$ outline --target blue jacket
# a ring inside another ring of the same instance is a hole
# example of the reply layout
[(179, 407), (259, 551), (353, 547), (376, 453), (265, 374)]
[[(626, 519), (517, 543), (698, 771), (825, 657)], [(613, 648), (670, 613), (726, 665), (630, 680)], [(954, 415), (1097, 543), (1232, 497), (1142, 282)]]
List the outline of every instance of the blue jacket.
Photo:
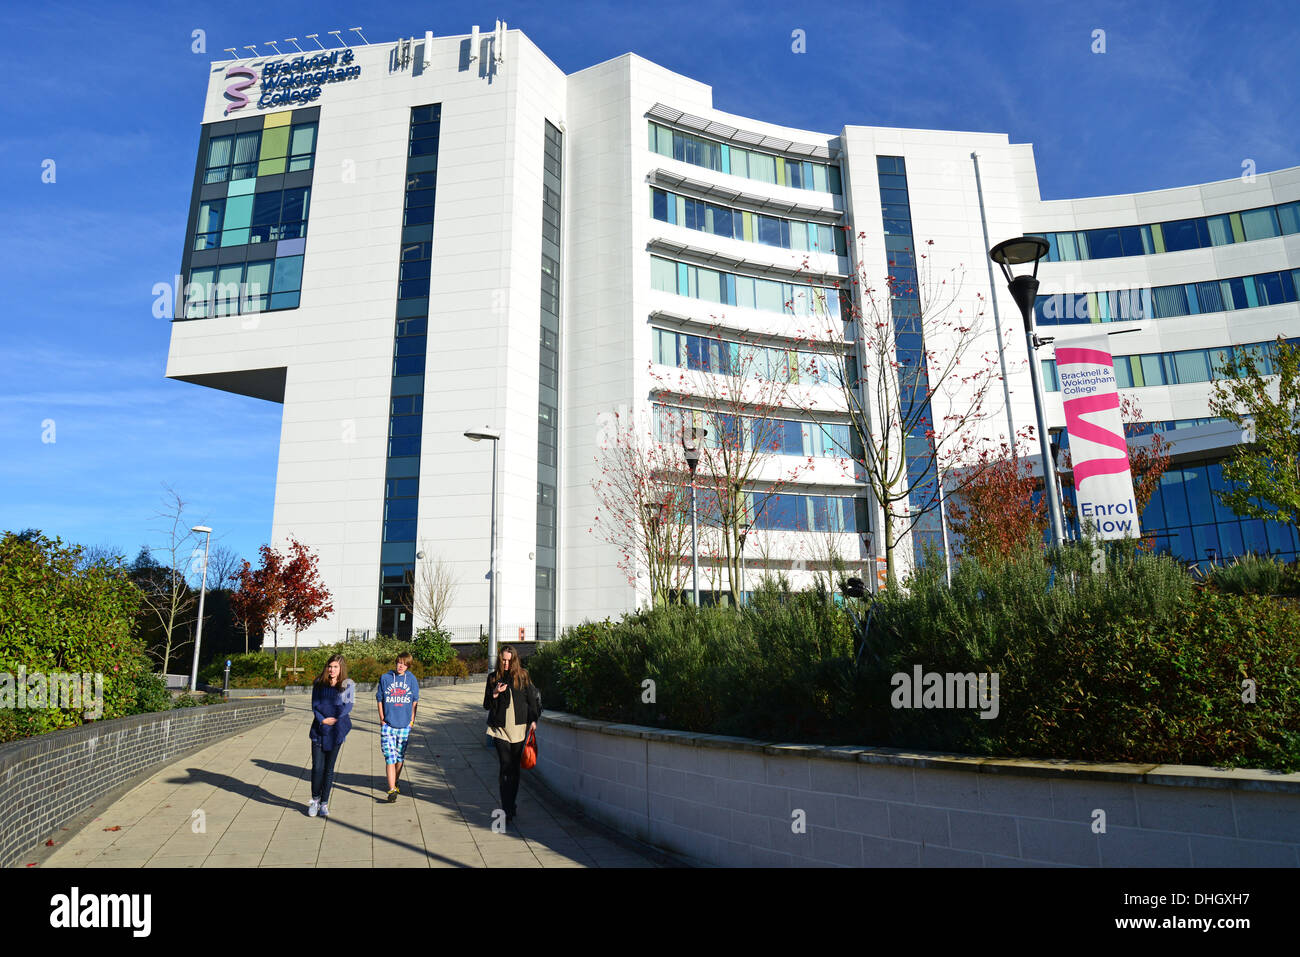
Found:
[[(342, 744), (351, 728), (350, 712), (355, 702), (355, 683), (347, 678), (342, 689), (331, 688), (322, 683), (314, 683), (312, 693), (312, 707), (314, 718), (309, 737), (314, 744), (319, 744), (325, 752), (335, 750)], [(325, 725), (322, 720), (331, 717), (338, 719), (334, 725)]]
[(376, 700), (383, 703), (384, 711), (384, 723), (393, 728), (400, 729), (410, 727), (420, 692), (419, 681), (409, 669), (400, 677), (394, 669), (381, 676), (376, 691)]

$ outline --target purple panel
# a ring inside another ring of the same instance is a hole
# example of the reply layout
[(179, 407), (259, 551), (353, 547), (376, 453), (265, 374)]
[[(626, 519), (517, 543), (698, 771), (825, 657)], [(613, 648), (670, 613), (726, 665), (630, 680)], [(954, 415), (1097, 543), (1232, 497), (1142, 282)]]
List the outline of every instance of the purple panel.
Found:
[(276, 255), (277, 258), (304, 254), (305, 248), (305, 237), (291, 240), (281, 240), (277, 242)]

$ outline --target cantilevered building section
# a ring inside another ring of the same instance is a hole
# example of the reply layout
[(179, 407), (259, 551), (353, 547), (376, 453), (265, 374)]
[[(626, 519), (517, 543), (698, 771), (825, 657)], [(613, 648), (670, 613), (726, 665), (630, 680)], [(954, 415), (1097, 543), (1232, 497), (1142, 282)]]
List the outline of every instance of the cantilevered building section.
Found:
[[(1215, 348), (1300, 334), (1300, 171), (1125, 197), (1041, 202), (1031, 147), (994, 134), (842, 126), (843, 117), (818, 118), (835, 136), (715, 111), (710, 87), (629, 54), (566, 77), (523, 33), (504, 30), (212, 64), (181, 266), (187, 292), (175, 311), (167, 376), (284, 405), (271, 544), (295, 537), (316, 550), (337, 611), (301, 636), (309, 645), (361, 632), (409, 635), (421, 625), (409, 596), (438, 561), (460, 582), (447, 619), (458, 637), (473, 638), (487, 622), (493, 455), (464, 431), (498, 429), (497, 623), (500, 640), (548, 638), (567, 625), (628, 610), (649, 601), (651, 585), (627, 551), (600, 534), (594, 486), (606, 468), (611, 422), (637, 424), (648, 442), (675, 443), (684, 425), (767, 449), (730, 501), (730, 518), (703, 509), (700, 587), (704, 601), (737, 597), (710, 526), (744, 517), (752, 526), (745, 545), (746, 589), (778, 570), (799, 587), (826, 575), (831, 555), (871, 580), (882, 552), (880, 507), (843, 453), (854, 444), (828, 349), (809, 343), (808, 329), (849, 315), (862, 299), (854, 279), (905, 275), (922, 247), (935, 274), (960, 276), (971, 308), (984, 297), (985, 350), (1004, 340), (1007, 375), (981, 428), (998, 436), (1035, 421), (1018, 311), (986, 263), (990, 244), (1030, 231), (1050, 237), (1038, 320), (1062, 341), (1101, 322), (1141, 331), (1112, 340), (1121, 379), (1155, 428), (1171, 428), (1180, 458), (1142, 523), (1188, 560), (1213, 536), (1220, 556), (1249, 548), (1296, 553), (1288, 530), (1223, 516), (1206, 499), (1217, 474), (1209, 463), (1237, 439), (1206, 419)], [(756, 382), (780, 381), (767, 404), (732, 418), (717, 412), (718, 386), (741, 369)], [(942, 544), (944, 530), (936, 511), (901, 546), (905, 564), (923, 538)], [(901, 335), (896, 346), (904, 363), (945, 345)], [(904, 284), (894, 289), (895, 316), (911, 310)], [(1049, 392), (1049, 423), (1064, 424), (1060, 403)], [(837, 355), (854, 357), (853, 334)]]

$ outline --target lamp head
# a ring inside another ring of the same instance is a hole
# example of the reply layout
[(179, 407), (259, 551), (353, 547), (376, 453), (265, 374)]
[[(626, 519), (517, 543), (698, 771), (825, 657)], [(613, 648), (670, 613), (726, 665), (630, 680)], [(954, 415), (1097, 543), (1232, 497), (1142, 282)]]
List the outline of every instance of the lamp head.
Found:
[(209, 526), (198, 525), (192, 527), (191, 531), (198, 533), (206, 533), (210, 534), (212, 530)]
[(485, 439), (494, 441), (500, 439), (501, 435), (499, 430), (484, 426), (482, 429), (474, 429), (465, 431), (464, 435), (471, 440), (477, 442)]

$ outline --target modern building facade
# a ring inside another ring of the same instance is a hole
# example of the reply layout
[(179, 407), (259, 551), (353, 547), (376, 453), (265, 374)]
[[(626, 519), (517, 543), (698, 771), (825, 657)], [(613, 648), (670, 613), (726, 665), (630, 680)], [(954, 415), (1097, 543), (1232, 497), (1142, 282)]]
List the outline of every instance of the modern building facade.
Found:
[[(805, 585), (836, 555), (871, 578), (882, 550), (880, 509), (849, 459), (848, 406), (826, 370), (861, 351), (856, 342), (812, 342), (808, 329), (835, 325), (865, 301), (861, 280), (877, 281), (895, 318), (913, 315), (919, 251), (934, 274), (961, 280), (955, 305), (982, 319), (975, 353), (997, 354), (1004, 374), (979, 429), (993, 439), (1035, 421), (1019, 314), (986, 258), (992, 243), (1027, 232), (1050, 235), (1054, 260), (1042, 266), (1041, 320), (1062, 340), (1096, 321), (1141, 329), (1114, 341), (1146, 419), (1158, 423), (1206, 420), (1213, 348), (1300, 334), (1300, 168), (1205, 186), (1118, 197), (1042, 202), (1031, 147), (1005, 135), (846, 126), (835, 136), (715, 111), (709, 86), (629, 54), (566, 76), (519, 30), (505, 30), (214, 63), (207, 91), (182, 266), (185, 294), (173, 322), (167, 376), (284, 405), (271, 543), (295, 537), (315, 550), (337, 611), (301, 635), (305, 643), (337, 641), (349, 631), (408, 635), (422, 623), (408, 596), (440, 561), (460, 583), (446, 621), (462, 630), (487, 623), (491, 508), (496, 485), (498, 637), (549, 638), (565, 625), (626, 611), (648, 601), (650, 586), (611, 535), (600, 535), (597, 496), (613, 421), (670, 444), (683, 423), (710, 427), (711, 443), (732, 434), (773, 439), (736, 499), (754, 519), (745, 553), (749, 579), (776, 570)], [(1179, 554), (1215, 535), (1221, 555), (1265, 541), (1292, 555), (1297, 544), (1199, 507), (1212, 474), (1200, 467), (1234, 439), (1214, 424), (1185, 431), (1200, 436), (1158, 502), (1166, 542)], [(709, 416), (709, 398), (743, 366), (745, 376), (782, 385), (748, 416)], [(720, 561), (704, 554), (700, 589), (708, 595), (734, 592)], [(934, 510), (901, 545), (904, 564), (924, 536), (942, 544), (944, 530)], [(899, 334), (898, 361), (913, 364), (946, 344)], [(926, 469), (922, 435), (902, 451), (913, 471)], [(492, 448), (463, 434), (498, 429), (495, 483)], [(1060, 403), (1049, 394), (1049, 421), (1064, 424)], [(937, 399), (929, 417), (940, 422), (954, 410)]]

